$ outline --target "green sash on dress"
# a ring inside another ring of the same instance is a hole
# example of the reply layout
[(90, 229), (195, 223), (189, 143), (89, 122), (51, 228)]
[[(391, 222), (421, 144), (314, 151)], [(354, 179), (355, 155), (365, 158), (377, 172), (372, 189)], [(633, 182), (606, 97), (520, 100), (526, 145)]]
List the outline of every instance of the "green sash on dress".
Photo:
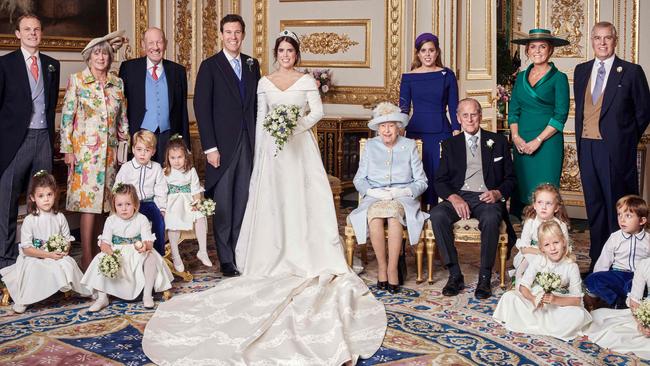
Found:
[(112, 244), (117, 245), (124, 245), (133, 244), (137, 242), (138, 241), (142, 241), (140, 233), (134, 237), (128, 238), (115, 235), (112, 235)]

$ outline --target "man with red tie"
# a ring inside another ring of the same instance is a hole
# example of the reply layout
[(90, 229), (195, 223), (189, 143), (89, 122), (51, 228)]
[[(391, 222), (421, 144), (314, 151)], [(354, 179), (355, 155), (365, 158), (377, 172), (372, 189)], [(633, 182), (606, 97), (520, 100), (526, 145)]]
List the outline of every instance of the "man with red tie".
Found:
[(38, 17), (32, 14), (25, 14), (17, 19), (15, 35), (20, 40), (20, 49), (0, 57), (0, 132), (0, 208), (0, 269), (13, 264), (18, 254), (18, 246), (16, 242), (16, 232), (19, 195), (24, 192), (31, 176), (39, 170), (51, 171), (54, 142), (55, 112), (58, 97), (60, 66), (59, 61), (39, 52), (42, 33), (41, 23)]
[(153, 159), (162, 165), (165, 160), (165, 151), (170, 137), (175, 134), (181, 134), (186, 144), (190, 149), (189, 130), (189, 122), (187, 106), (187, 79), (185, 67), (179, 64), (163, 58), (166, 49), (167, 41), (164, 33), (161, 29), (153, 27), (146, 30), (143, 35), (142, 48), (146, 53), (145, 57), (125, 61), (120, 65), (119, 74), (124, 83), (125, 94), (128, 103), (127, 116), (129, 123), (129, 130), (131, 135), (144, 128), (156, 134), (157, 141), (156, 152)]

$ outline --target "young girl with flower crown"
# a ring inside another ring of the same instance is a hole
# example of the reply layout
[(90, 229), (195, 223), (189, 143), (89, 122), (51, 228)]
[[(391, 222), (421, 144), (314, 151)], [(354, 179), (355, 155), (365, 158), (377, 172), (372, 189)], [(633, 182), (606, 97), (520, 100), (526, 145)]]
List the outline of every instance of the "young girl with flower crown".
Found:
[[(112, 213), (105, 222), (103, 232), (99, 238), (99, 244), (101, 251), (92, 261), (82, 279), (82, 283), (93, 289), (98, 291), (98, 298), (88, 311), (95, 312), (100, 310), (109, 304), (108, 294), (126, 300), (134, 300), (141, 292), (144, 308), (154, 308), (153, 291), (160, 292), (171, 288), (172, 275), (158, 252), (152, 249), (155, 236), (151, 231), (151, 225), (145, 216), (138, 212), (139, 200), (134, 186), (129, 184), (122, 184), (118, 183), (114, 189), (111, 199)], [(119, 249), (120, 268), (114, 279), (102, 273), (101, 268), (102, 258), (112, 255)]]
[[(14, 301), (13, 310), (17, 313), (22, 313), (26, 310), (26, 306), (43, 300), (59, 291), (65, 292), (71, 290), (85, 296), (91, 296), (91, 290), (81, 283), (83, 274), (72, 257), (68, 255), (70, 244), (75, 238), (70, 235), (69, 227), (64, 215), (57, 210), (58, 200), (58, 194), (55, 178), (43, 170), (36, 173), (32, 178), (28, 194), (28, 214), (25, 218), (21, 227), (21, 234), (19, 247), (20, 253), (15, 264), (0, 270), (0, 275)], [(57, 251), (52, 245), (55, 241), (62, 245)]]
[(179, 272), (184, 272), (184, 265), (178, 247), (182, 230), (194, 230), (199, 245), (199, 249), (196, 256), (205, 266), (212, 267), (206, 248), (207, 238), (207, 219), (196, 207), (201, 198), (201, 193), (205, 190), (201, 187), (198, 175), (194, 167), (188, 150), (181, 136), (175, 135), (170, 140), (167, 147), (164, 171), (168, 189), (167, 202), (167, 211), (165, 217), (165, 224), (170, 242), (172, 258), (175, 269)]
[(529, 264), (540, 257), (541, 252), (538, 246), (538, 241), (537, 232), (540, 225), (546, 221), (552, 220), (558, 223), (561, 229), (567, 243), (571, 243), (568, 232), (568, 224), (569, 220), (568, 215), (562, 201), (558, 188), (549, 183), (545, 183), (538, 186), (534, 191), (531, 198), (532, 204), (526, 207), (523, 212), (524, 222), (521, 237), (516, 241), (516, 246), (519, 251), (512, 261), (515, 268), (515, 279), (518, 280), (522, 278)]
[[(602, 347), (621, 353), (633, 353), (642, 359), (650, 359), (650, 327), (644, 327), (638, 319), (633, 315), (643, 301), (645, 291), (646, 295), (650, 289), (650, 257), (639, 262), (634, 273), (631, 290), (627, 298), (628, 309), (599, 309), (592, 312), (593, 321), (586, 333), (591, 341)], [(646, 301), (650, 301), (650, 297), (646, 297)]]
[(580, 272), (578, 266), (570, 256), (570, 249), (560, 225), (554, 221), (545, 221), (538, 227), (538, 245), (543, 257), (532, 262), (521, 279), (518, 289), (510, 290), (503, 295), (498, 304), (493, 316), (497, 320), (503, 322), (509, 331), (552, 336), (567, 341), (581, 334), (581, 330), (591, 321), (591, 317), (582, 305), (582, 292)]

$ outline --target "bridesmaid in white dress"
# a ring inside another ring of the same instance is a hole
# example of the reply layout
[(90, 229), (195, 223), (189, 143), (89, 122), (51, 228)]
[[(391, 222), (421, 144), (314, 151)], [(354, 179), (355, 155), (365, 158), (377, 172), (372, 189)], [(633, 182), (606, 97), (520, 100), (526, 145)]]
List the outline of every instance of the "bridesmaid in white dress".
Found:
[[(279, 69), (259, 81), (255, 156), (246, 211), (236, 250), (237, 262), (243, 275), (222, 281), (210, 290), (176, 297), (160, 306), (145, 328), (143, 347), (146, 355), (158, 364), (189, 364), (244, 365), (252, 364), (339, 365), (370, 357), (381, 345), (387, 324), (384, 306), (375, 299), (364, 282), (347, 266), (339, 236), (332, 196), (315, 137), (310, 130), (322, 117), (323, 110), (316, 82), (312, 76), (299, 73), (294, 68), (300, 58), (298, 37), (292, 31), (282, 31), (275, 43), (274, 53)], [(262, 127), (266, 114), (277, 104), (295, 104), (302, 108), (303, 116), (283, 149), (276, 155), (275, 141)]]
[[(582, 290), (580, 272), (577, 264), (569, 257), (570, 251), (560, 225), (555, 221), (546, 221), (541, 224), (538, 231), (539, 248), (544, 257), (531, 262), (521, 279), (518, 290), (510, 290), (502, 296), (493, 315), (494, 319), (503, 322), (508, 331), (551, 336), (567, 341), (572, 339), (582, 334), (582, 329), (589, 324), (592, 318), (582, 305)], [(561, 277), (560, 290), (544, 294), (540, 285), (535, 282), (537, 273), (551, 272), (557, 274)]]
[(90, 296), (92, 291), (80, 283), (83, 275), (74, 259), (66, 253), (49, 252), (45, 249), (45, 245), (49, 238), (55, 235), (59, 235), (69, 242), (73, 241), (74, 237), (70, 235), (69, 227), (64, 215), (56, 210), (58, 199), (55, 177), (43, 170), (36, 173), (30, 184), (28, 208), (29, 214), (25, 218), (21, 227), (21, 234), (19, 248), (20, 253), (15, 264), (4, 268), (0, 270), (0, 275), (14, 301), (13, 310), (17, 313), (22, 313), (26, 310), (26, 306), (44, 300), (59, 291), (65, 292), (72, 290), (84, 296)]
[[(142, 293), (143, 304), (145, 308), (154, 308), (153, 291), (161, 292), (171, 288), (172, 274), (158, 252), (152, 249), (155, 236), (151, 231), (151, 224), (145, 216), (138, 212), (139, 200), (134, 185), (118, 183), (111, 197), (111, 203), (112, 213), (105, 222), (102, 234), (99, 238), (100, 253), (95, 256), (83, 277), (82, 283), (98, 292), (98, 299), (89, 307), (88, 312), (97, 312), (109, 305), (108, 294), (126, 300), (133, 300)], [(120, 269), (116, 278), (109, 278), (103, 275), (100, 270), (100, 263), (102, 258), (107, 255), (112, 255), (116, 249), (120, 249)]]
[(627, 303), (630, 308), (622, 310), (608, 309), (598, 309), (592, 312), (593, 321), (587, 332), (587, 334), (591, 341), (602, 347), (611, 349), (613, 351), (623, 353), (634, 353), (639, 357), (645, 359), (650, 359), (650, 329), (642, 327), (635, 318), (631, 312), (638, 307), (644, 296), (644, 289), (650, 291), (650, 257), (641, 261), (637, 266), (633, 279), (631, 291), (628, 295)]

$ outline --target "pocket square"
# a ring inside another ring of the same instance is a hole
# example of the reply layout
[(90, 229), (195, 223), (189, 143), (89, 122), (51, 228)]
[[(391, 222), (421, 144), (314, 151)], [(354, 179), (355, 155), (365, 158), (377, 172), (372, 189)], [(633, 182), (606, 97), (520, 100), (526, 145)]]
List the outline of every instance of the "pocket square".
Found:
[(494, 158), (494, 162), (497, 162), (503, 159), (503, 157), (496, 157), (498, 158)]

